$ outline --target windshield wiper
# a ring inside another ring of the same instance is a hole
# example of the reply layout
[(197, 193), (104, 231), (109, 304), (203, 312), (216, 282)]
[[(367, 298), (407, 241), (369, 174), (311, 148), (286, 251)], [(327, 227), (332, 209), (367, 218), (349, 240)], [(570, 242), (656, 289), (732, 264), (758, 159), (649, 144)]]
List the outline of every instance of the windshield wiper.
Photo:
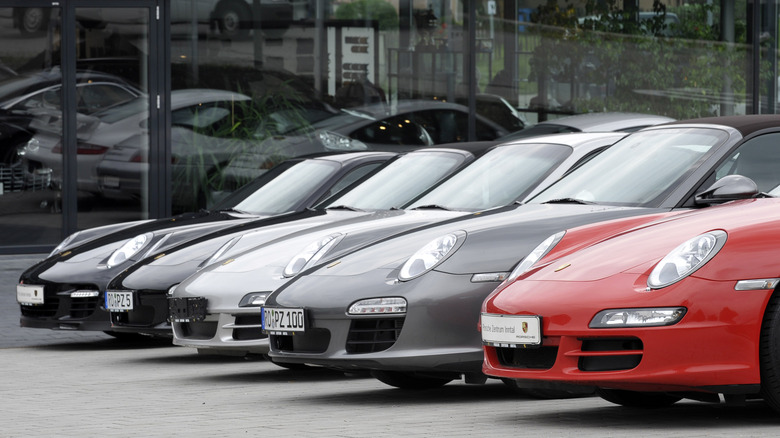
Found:
[(428, 205), (424, 205), (413, 208), (412, 210), (431, 209), (437, 209), (447, 211), (451, 211), (451, 209), (442, 205), (438, 204), (430, 204)]
[(250, 212), (233, 208), (229, 208), (227, 209), (223, 209), (218, 211), (218, 213), (234, 213), (250, 215), (257, 215), (254, 213)]
[(336, 205), (338, 206), (333, 206), (325, 208), (328, 210), (337, 210), (335, 209), (342, 210), (346, 210), (350, 211), (363, 212), (364, 210), (358, 208), (345, 205)]
[(596, 203), (573, 198), (557, 198), (559, 199), (554, 199), (543, 202), (543, 204), (558, 204), (558, 203), (562, 204), (569, 203), (574, 204), (591, 205)]

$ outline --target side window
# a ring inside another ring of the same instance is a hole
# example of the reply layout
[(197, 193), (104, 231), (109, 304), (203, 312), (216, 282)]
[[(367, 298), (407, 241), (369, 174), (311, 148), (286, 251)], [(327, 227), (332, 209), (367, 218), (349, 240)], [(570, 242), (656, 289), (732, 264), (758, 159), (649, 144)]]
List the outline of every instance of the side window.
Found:
[(716, 169), (716, 178), (719, 179), (727, 175), (738, 174), (750, 178), (757, 184), (760, 191), (769, 192), (780, 185), (780, 133), (773, 133), (756, 137), (744, 143), (723, 163)]
[(374, 123), (355, 131), (351, 135), (352, 138), (368, 143), (392, 145), (401, 145), (426, 146), (431, 144), (431, 140), (427, 132), (414, 119), (404, 115), (393, 117)]
[(431, 138), (433, 144), (439, 144), (461, 142), (466, 140), (467, 118), (467, 114), (451, 110), (430, 110), (428, 111), (421, 111), (413, 113), (415, 120), (427, 131)]
[(375, 163), (371, 163), (355, 168), (344, 176), (336, 183), (328, 191), (321, 199), (325, 199), (338, 193), (344, 189), (362, 178), (374, 170), (382, 164), (382, 162)]
[(91, 114), (99, 110), (124, 102), (128, 101), (136, 97), (135, 95), (126, 89), (110, 84), (94, 84), (92, 85), (86, 85), (78, 87), (78, 111), (85, 114)]

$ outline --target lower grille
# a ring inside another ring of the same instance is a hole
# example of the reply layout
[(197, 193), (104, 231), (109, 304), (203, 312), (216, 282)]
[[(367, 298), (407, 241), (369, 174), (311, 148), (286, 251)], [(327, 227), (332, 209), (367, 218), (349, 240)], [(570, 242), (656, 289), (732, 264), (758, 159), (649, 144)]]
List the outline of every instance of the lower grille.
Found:
[[(614, 339), (582, 339), (581, 356), (578, 362), (578, 368), (582, 371), (594, 372), (597, 371), (609, 371), (628, 370), (636, 367), (641, 361), (643, 350), (643, 344), (640, 339), (634, 338), (618, 338)], [(598, 352), (599, 354), (589, 355), (588, 352)]]
[(71, 304), (69, 313), (71, 318), (78, 319), (86, 318), (92, 315), (97, 309), (99, 301), (99, 297), (81, 297), (79, 298), (71, 298)]
[(215, 335), (219, 326), (216, 321), (206, 322), (201, 321), (199, 322), (188, 322), (180, 323), (180, 327), (184, 338), (199, 339), (203, 339), (205, 340), (212, 339)]
[(549, 369), (554, 365), (558, 351), (558, 346), (546, 346), (548, 347), (530, 348), (512, 348), (500, 347), (496, 349), (500, 363), (504, 366), (513, 368), (526, 369), (537, 369), (542, 370)]
[(346, 349), (347, 353), (357, 354), (377, 352), (385, 350), (391, 347), (397, 340), (403, 326), (404, 318), (390, 318), (388, 319), (361, 319), (352, 321), (346, 344)]
[(232, 334), (233, 339), (238, 340), (252, 340), (263, 339), (267, 336), (262, 333), (261, 320), (261, 315), (235, 315), (235, 326), (250, 326), (248, 327), (237, 327), (233, 329)]
[(52, 318), (56, 315), (59, 305), (59, 297), (51, 297), (47, 296), (43, 305), (21, 305), (21, 315), (25, 317), (38, 318)]

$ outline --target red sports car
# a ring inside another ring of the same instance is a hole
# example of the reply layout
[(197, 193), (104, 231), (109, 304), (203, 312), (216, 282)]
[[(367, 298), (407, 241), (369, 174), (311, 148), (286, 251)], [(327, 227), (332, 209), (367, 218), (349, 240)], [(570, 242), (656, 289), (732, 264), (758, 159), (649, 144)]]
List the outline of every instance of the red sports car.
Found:
[(572, 230), (549, 237), (519, 267), (483, 304), (480, 326), (485, 354), (483, 369), (487, 375), (515, 380), (518, 386), (541, 387), (569, 384), (593, 386), (599, 395), (610, 402), (628, 406), (655, 407), (669, 405), (685, 397), (705, 401), (737, 401), (759, 397), (780, 412), (780, 293), (775, 293), (780, 279), (780, 198), (764, 198), (729, 203), (721, 206), (678, 214), (624, 232), (610, 233), (610, 229), (626, 229), (617, 221)]

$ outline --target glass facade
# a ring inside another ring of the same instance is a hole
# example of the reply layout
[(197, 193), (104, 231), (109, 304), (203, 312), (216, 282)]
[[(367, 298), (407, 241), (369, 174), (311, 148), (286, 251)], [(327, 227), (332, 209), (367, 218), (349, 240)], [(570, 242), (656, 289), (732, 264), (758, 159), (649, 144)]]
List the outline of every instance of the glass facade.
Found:
[(590, 112), (636, 112), (677, 118), (776, 112), (778, 99), (778, 8), (775, 2), (660, 0), (148, 0), (63, 0), (53, 7), (51, 2), (0, 0), (0, 226), (0, 253), (45, 251), (76, 230), (124, 221), (159, 217), (209, 207), (285, 158), (318, 152), (374, 149), (401, 150), (454, 142), (496, 139), (546, 120)]

